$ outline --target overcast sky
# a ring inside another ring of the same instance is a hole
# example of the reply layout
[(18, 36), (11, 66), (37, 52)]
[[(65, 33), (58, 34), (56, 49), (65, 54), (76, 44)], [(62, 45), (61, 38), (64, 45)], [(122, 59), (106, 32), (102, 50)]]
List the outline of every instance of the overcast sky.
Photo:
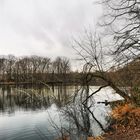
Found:
[(94, 4), (95, 0), (0, 0), (0, 55), (13, 54), (17, 56), (28, 55), (39, 55), (51, 57), (62, 56), (72, 57), (74, 52), (70, 45), (70, 41), (72, 37), (81, 33), (83, 29), (89, 26), (95, 27), (97, 20), (101, 14), (101, 7)]

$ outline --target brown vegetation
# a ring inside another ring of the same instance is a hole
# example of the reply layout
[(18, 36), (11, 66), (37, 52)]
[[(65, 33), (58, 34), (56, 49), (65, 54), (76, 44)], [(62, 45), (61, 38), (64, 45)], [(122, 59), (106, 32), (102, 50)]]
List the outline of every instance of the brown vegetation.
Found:
[(140, 107), (137, 107), (137, 108), (130, 104), (125, 104), (123, 105), (119, 105), (113, 109), (111, 116), (112, 116), (112, 123), (109, 129), (108, 129), (109, 131), (105, 134), (104, 135), (104, 139), (107, 140), (138, 140), (140, 139), (140, 111)]

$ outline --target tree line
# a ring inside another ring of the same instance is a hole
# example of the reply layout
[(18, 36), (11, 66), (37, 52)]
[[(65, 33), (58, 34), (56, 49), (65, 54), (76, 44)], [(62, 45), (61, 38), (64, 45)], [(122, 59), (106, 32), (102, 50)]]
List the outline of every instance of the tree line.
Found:
[[(9, 56), (0, 56), (0, 81), (3, 82), (13, 82), (11, 81), (18, 82), (27, 82), (33, 80), (41, 80), (41, 76), (43, 79), (44, 74), (62, 74), (64, 75), (71, 72), (71, 66), (70, 61), (68, 58), (64, 57), (57, 57), (53, 62), (50, 58), (46, 57), (35, 56), (23, 57), (16, 57), (12, 55), (7, 55)], [(36, 79), (37, 78), (39, 79)]]

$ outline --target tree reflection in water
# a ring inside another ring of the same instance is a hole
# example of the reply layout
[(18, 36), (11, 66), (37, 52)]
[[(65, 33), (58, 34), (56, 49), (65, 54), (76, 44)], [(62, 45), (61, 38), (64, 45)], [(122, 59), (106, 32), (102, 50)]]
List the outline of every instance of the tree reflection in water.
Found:
[(18, 87), (10, 86), (4, 86), (0, 87), (0, 112), (6, 113), (5, 112), (10, 114), (15, 112), (17, 110), (23, 110), (27, 111), (30, 110), (34, 110), (47, 109), (53, 103), (54, 103), (59, 107), (63, 106), (72, 98), (70, 98), (72, 95), (71, 86), (60, 85), (58, 86), (47, 87), (42, 86), (38, 86), (26, 87), (22, 86)]

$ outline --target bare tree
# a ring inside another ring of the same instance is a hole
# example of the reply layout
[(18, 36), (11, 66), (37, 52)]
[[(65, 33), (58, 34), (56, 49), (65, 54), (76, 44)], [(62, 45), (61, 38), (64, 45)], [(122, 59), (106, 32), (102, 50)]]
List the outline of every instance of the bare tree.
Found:
[(12, 76), (15, 62), (15, 56), (11, 55), (8, 55), (5, 62), (6, 69), (7, 79), (10, 80), (8, 81), (13, 80), (13, 76), (12, 78), (13, 74)]
[(40, 70), (41, 73), (49, 73), (50, 69), (50, 66), (51, 62), (50, 58), (46, 57), (42, 57), (41, 61)]
[(85, 78), (87, 79), (85, 84), (89, 83), (92, 79), (96, 79), (100, 80), (101, 85), (97, 91), (88, 96), (86, 100), (85, 101), (89, 99), (103, 88), (107, 86), (109, 86), (113, 89), (122, 97), (128, 102), (136, 103), (137, 104), (133, 99), (130, 92), (129, 94), (127, 90), (120, 89), (122, 88), (119, 87), (122, 87), (122, 83), (118, 82), (118, 79), (114, 78), (110, 73), (111, 68), (115, 65), (105, 53), (106, 51), (102, 45), (101, 39), (95, 34), (94, 34), (91, 32), (86, 32), (84, 38), (81, 40), (75, 40), (75, 45), (73, 46), (85, 62), (85, 69), (87, 74), (85, 75), (84, 80)]
[(120, 56), (117, 58), (121, 58), (124, 62), (130, 60), (140, 57), (140, 1), (138, 0), (101, 0), (102, 3), (104, 8), (103, 22), (100, 24), (104, 27), (106, 27), (106, 31), (110, 31), (112, 37), (113, 37), (115, 45), (115, 50), (113, 50), (113, 54), (118, 54), (115, 56)]
[(71, 68), (70, 63), (70, 62), (68, 58), (64, 57), (57, 57), (55, 61), (53, 63), (53, 69), (54, 73), (62, 74), (66, 73), (65, 74), (69, 72), (70, 72), (70, 66)]
[(0, 60), (0, 73), (1, 77), (0, 80), (2, 80), (2, 82), (5, 78), (5, 63), (6, 59), (3, 57), (1, 57)]

